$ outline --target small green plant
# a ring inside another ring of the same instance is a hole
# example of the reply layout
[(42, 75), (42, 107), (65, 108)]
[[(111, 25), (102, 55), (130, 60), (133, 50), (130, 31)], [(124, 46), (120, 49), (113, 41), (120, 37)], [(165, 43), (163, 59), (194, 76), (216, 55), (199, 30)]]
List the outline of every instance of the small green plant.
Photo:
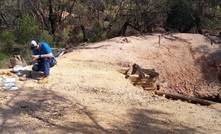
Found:
[(7, 43), (8, 44), (12, 44), (14, 42), (15, 38), (13, 32), (9, 31), (4, 31), (0, 33), (0, 41), (3, 42)]
[(0, 53), (0, 68), (2, 69), (3, 68), (7, 68), (8, 66), (9, 60), (9, 56), (3, 53)]

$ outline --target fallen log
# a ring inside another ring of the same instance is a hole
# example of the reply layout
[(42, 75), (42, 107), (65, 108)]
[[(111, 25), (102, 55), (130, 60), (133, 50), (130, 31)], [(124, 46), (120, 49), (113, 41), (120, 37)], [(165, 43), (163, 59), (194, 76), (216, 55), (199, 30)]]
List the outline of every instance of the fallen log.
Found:
[(131, 77), (127, 78), (133, 82), (138, 81), (136, 82), (145, 83), (150, 83), (157, 82), (158, 81), (158, 77), (152, 77), (148, 76), (148, 75), (143, 78), (137, 75), (131, 75), (129, 76)]
[(135, 67), (133, 68), (136, 68), (139, 73), (139, 77), (144, 78), (145, 76), (145, 74), (140, 66), (136, 64), (132, 65)]
[(126, 73), (126, 78), (127, 78), (131, 75), (136, 73), (137, 71), (139, 75), (139, 77), (144, 78), (145, 76), (145, 74), (140, 66), (135, 63), (136, 64), (134, 64), (131, 66), (129, 68), (126, 72), (125, 75)]
[(177, 100), (187, 101), (191, 103), (203, 105), (210, 106), (208, 105), (216, 104), (216, 102), (211, 101), (198, 98), (191, 97), (189, 96), (185, 96), (180, 94), (176, 94), (168, 93), (160, 91), (155, 91), (155, 94), (161, 96), (165, 96), (165, 97), (170, 99)]
[(121, 73), (125, 74), (125, 78), (130, 80), (134, 86), (140, 86), (145, 90), (151, 91), (154, 90), (159, 90), (159, 86), (158, 81), (159, 77), (159, 73), (155, 72), (155, 69), (145, 69), (141, 68), (138, 64), (135, 63), (135, 64), (129, 66), (129, 69), (125, 69), (125, 68), (119, 70), (119, 72), (123, 72)]

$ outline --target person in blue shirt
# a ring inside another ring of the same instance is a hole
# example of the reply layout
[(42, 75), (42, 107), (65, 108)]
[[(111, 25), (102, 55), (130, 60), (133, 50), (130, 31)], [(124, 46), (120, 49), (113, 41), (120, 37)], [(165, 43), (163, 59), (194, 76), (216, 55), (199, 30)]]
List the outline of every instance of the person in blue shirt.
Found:
[(49, 78), (50, 72), (50, 68), (54, 66), (57, 63), (54, 55), (48, 43), (44, 42), (38, 42), (34, 40), (32, 40), (31, 43), (31, 48), (33, 52), (32, 59), (35, 63), (32, 68), (33, 71), (43, 71), (43, 77), (37, 79), (39, 84), (46, 83), (47, 83)]

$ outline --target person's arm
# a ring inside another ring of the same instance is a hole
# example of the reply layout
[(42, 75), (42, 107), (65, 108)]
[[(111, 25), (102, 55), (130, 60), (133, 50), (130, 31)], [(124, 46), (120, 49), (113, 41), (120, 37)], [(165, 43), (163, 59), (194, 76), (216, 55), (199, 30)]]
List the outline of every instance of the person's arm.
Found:
[(39, 45), (41, 45), (41, 50), (42, 50), (44, 54), (37, 54), (33, 55), (33, 56), (35, 60), (42, 58), (52, 58), (53, 56), (52, 51), (50, 47), (47, 43), (43, 43)]
[(52, 53), (48, 53), (50, 54), (44, 54), (36, 55), (32, 55), (33, 60), (36, 60), (42, 58), (52, 58), (53, 57)]
[(44, 53), (39, 55), (39, 58), (52, 58), (53, 56), (52, 51), (50, 47), (47, 43), (43, 43), (41, 50), (42, 48)]
[(50, 54), (43, 54), (39, 55), (39, 58), (52, 58), (53, 57), (52, 53), (48, 53)]

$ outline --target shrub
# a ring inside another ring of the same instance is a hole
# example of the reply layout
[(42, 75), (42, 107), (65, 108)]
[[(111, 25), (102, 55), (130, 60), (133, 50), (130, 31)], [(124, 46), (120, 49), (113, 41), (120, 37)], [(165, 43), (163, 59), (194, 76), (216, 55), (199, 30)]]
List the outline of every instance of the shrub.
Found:
[(2, 31), (4, 32), (0, 33), (0, 41), (3, 42), (7, 43), (8, 44), (12, 44), (14, 42), (15, 38), (13, 32), (7, 31)]
[(99, 22), (95, 22), (91, 28), (89, 30), (88, 28), (87, 34), (87, 38), (92, 42), (100, 41), (102, 37), (103, 31), (103, 29), (100, 23)]
[(8, 61), (9, 58), (10, 57), (5, 54), (1, 53), (0, 54), (0, 68), (7, 68), (8, 67), (9, 59)]
[(53, 35), (53, 39), (54, 43), (51, 44), (52, 46), (57, 47), (65, 47), (67, 42), (69, 38), (68, 33), (62, 32), (64, 33), (57, 33)]
[(40, 27), (37, 21), (32, 17), (28, 15), (25, 15), (23, 16), (16, 21), (15, 26), (15, 35), (17, 38), (17, 42), (20, 44), (24, 44), (30, 41), (30, 40), (34, 38), (38, 39), (40, 37), (40, 33), (41, 33)]
[(54, 45), (53, 42), (53, 36), (52, 35), (47, 32), (49, 31), (44, 31), (46, 30), (42, 31), (38, 40), (38, 41), (42, 41), (46, 42), (51, 45), (53, 46)]

